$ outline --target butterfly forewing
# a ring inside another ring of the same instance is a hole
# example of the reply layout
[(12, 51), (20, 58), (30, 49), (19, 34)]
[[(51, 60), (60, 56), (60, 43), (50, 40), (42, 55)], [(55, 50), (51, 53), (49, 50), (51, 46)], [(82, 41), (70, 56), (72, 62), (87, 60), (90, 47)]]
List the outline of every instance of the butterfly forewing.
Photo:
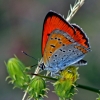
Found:
[(46, 15), (43, 26), (42, 39), (42, 55), (43, 55), (46, 44), (49, 36), (52, 32), (53, 31), (56, 29), (62, 30), (67, 33), (71, 33), (69, 34), (73, 37), (75, 33), (74, 30), (74, 28), (67, 22), (66, 21), (61, 15), (56, 13), (52, 11), (51, 11)]

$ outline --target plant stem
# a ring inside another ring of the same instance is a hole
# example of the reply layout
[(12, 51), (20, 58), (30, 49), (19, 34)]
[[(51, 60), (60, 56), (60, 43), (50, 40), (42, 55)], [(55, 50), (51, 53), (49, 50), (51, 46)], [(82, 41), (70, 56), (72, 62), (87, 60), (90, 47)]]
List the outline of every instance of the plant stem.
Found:
[(38, 74), (32, 74), (43, 78), (49, 79), (54, 81), (58, 81), (57, 80), (56, 78), (48, 77), (50, 76), (45, 76)]
[(98, 89), (87, 86), (79, 84), (75, 85), (79, 88), (83, 89), (94, 92), (99, 93), (100, 93), (100, 89)]
[[(22, 100), (25, 100), (25, 98), (27, 94), (27, 92), (25, 92), (23, 96)], [(28, 89), (28, 88), (27, 87), (27, 89)]]
[[(98, 89), (91, 87), (79, 84), (76, 84), (76, 87), (90, 91), (98, 93), (100, 93), (100, 89)], [(58, 79), (50, 77), (37, 74), (32, 74), (43, 78), (49, 79), (54, 81), (58, 81), (56, 80)]]
[[(27, 89), (23, 96), (22, 100), (25, 100), (26, 94), (27, 96), (27, 92), (29, 88), (28, 86)], [(39, 74), (38, 73), (40, 69), (37, 65), (36, 71), (35, 69), (35, 74)], [(34, 74), (32, 77), (32, 80), (35, 76)]]

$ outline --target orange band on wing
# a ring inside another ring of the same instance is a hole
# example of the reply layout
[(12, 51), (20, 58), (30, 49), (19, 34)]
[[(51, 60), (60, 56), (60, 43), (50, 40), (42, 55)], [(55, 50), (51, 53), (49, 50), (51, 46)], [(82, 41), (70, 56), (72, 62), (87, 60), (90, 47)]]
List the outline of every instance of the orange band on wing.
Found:
[[(43, 55), (43, 59), (44, 63), (48, 63), (46, 62), (49, 61), (50, 57), (52, 56), (54, 52), (64, 45), (66, 45), (66, 46), (72, 43), (73, 42), (69, 41), (70, 40), (65, 37), (63, 37), (65, 36), (59, 33), (57, 34), (53, 33), (50, 37), (49, 40), (46, 45), (44, 54)], [(54, 39), (56, 38), (60, 38), (60, 40)], [(52, 38), (52, 39), (51, 40), (51, 38)]]

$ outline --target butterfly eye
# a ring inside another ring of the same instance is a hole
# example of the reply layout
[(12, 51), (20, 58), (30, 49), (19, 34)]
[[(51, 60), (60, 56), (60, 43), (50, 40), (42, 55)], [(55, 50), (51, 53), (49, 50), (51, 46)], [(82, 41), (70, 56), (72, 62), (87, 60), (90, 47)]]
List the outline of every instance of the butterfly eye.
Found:
[(43, 71), (45, 67), (44, 63), (41, 63), (39, 67), (40, 67)]

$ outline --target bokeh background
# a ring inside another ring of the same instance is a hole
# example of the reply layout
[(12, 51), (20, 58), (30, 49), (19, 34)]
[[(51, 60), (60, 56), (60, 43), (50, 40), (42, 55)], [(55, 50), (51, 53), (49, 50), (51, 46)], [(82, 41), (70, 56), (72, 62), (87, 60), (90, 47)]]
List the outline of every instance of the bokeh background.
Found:
[[(19, 59), (27, 66), (33, 65), (37, 63), (34, 59), (28, 57), (21, 53), (22, 49), (23, 50), (29, 54), (39, 59), (41, 58), (41, 41), (42, 29), (43, 23), (45, 16), (49, 10), (53, 10), (59, 13), (60, 13), (66, 17), (68, 11), (70, 7), (69, 6), (70, 4), (74, 4), (75, 0), (25, 0), (0, 0), (0, 100), (21, 100), (23, 93), (20, 89), (12, 89), (13, 85), (9, 84), (5, 80), (6, 76), (8, 75), (7, 72), (6, 68), (3, 61), (7, 61), (10, 57), (11, 58), (15, 53)], [(75, 23), (82, 27), (89, 37), (92, 50), (85, 58), (88, 62), (88, 66), (80, 67), (79, 70), (80, 78), (78, 81), (78, 83), (96, 88), (100, 89), (100, 0), (86, 0), (84, 5), (82, 7), (77, 13), (71, 21), (71, 23)], [(86, 90), (80, 89), (78, 89), (78, 94), (74, 96), (74, 100), (95, 100), (95, 98), (99, 96), (95, 93)], [(45, 100), (58, 100), (58, 98), (55, 94), (50, 91), (48, 94), (49, 98), (45, 98)], [(52, 85), (51, 84), (50, 87), (52, 91), (53, 89)]]

